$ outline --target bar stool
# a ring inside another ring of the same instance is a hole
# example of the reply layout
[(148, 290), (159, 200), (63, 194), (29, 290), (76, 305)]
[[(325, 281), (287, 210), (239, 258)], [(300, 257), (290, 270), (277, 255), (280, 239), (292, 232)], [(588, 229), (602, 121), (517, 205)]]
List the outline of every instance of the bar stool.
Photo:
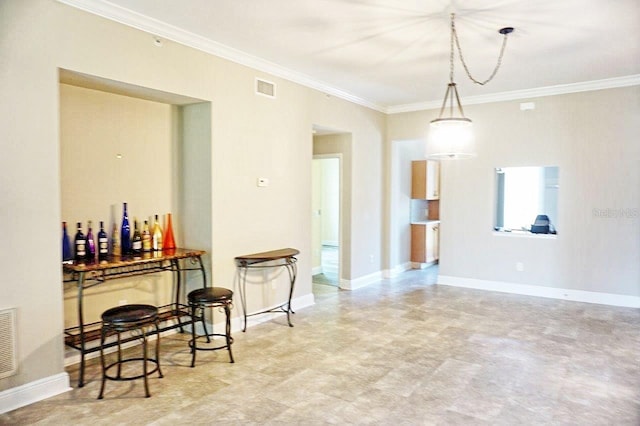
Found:
[[(192, 338), (189, 343), (191, 349), (192, 357), (191, 367), (195, 367), (196, 350), (214, 350), (227, 349), (229, 353), (230, 362), (234, 363), (231, 347), (233, 340), (231, 336), (230, 311), (232, 304), (233, 291), (220, 287), (208, 287), (191, 291), (188, 295), (188, 302), (191, 309), (191, 314), (193, 319), (192, 330)], [(207, 331), (204, 312), (206, 308), (220, 308), (224, 308), (226, 320), (225, 334), (216, 333)], [(226, 344), (215, 346), (198, 346), (196, 340), (206, 338), (207, 343), (212, 343), (210, 338), (216, 336), (225, 337)], [(201, 320), (205, 334), (200, 335), (196, 335), (196, 324), (197, 319)], [(200, 316), (195, 315), (199, 309)]]
[[(100, 353), (102, 369), (102, 379), (100, 393), (97, 399), (102, 399), (106, 380), (125, 381), (144, 378), (145, 397), (150, 397), (148, 382), (148, 376), (157, 371), (161, 379), (163, 375), (160, 367), (159, 352), (160, 339), (158, 323), (158, 310), (155, 306), (142, 304), (129, 304), (109, 309), (102, 314), (102, 323), (100, 349)], [(125, 359), (122, 359), (121, 336), (122, 332), (131, 332), (132, 337), (126, 340), (142, 339), (142, 356)], [(106, 337), (114, 331), (117, 335), (117, 361), (106, 365), (104, 350)], [(128, 362), (142, 361), (142, 373), (134, 376), (122, 376), (122, 366)], [(147, 338), (153, 326), (157, 335), (155, 351), (155, 358), (149, 358), (147, 352)], [(109, 375), (107, 371), (113, 367), (117, 367), (116, 375)], [(147, 366), (149, 362), (156, 365), (150, 372)]]

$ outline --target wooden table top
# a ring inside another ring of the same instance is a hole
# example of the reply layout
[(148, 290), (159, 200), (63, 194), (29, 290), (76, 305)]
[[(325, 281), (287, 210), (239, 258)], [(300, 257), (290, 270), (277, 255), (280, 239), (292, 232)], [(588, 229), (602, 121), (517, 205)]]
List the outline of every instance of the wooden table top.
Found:
[(235, 257), (236, 263), (244, 265), (248, 265), (293, 257), (299, 254), (299, 250), (292, 248), (284, 248), (275, 250), (251, 254), (240, 256)]

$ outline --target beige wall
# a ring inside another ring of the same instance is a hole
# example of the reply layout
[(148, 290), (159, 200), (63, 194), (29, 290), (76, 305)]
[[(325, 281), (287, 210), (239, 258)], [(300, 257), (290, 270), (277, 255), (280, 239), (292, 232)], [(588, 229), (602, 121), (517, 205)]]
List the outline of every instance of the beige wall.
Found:
[[(60, 160), (61, 218), (68, 223), (69, 237), (73, 238), (77, 222), (81, 222), (83, 232), (87, 232), (87, 221), (92, 219), (94, 238), (96, 242), (100, 221), (104, 221), (106, 232), (111, 235), (114, 222), (119, 232), (123, 209), (122, 203), (126, 201), (132, 228), (135, 218), (142, 227), (143, 222), (158, 214), (162, 224), (166, 213), (172, 212), (176, 239), (179, 245), (183, 238), (182, 231), (184, 223), (173, 200), (177, 198), (174, 182), (179, 181), (178, 169), (172, 165), (181, 144), (174, 136), (176, 109), (170, 105), (62, 84), (60, 88)], [(149, 303), (160, 306), (171, 302), (171, 277), (161, 274), (133, 279), (116, 281), (87, 290), (84, 296), (86, 322), (98, 321), (103, 311), (124, 301), (131, 303)], [(77, 291), (75, 285), (69, 284), (64, 286), (65, 314), (65, 327), (77, 325)], [(192, 247), (204, 249), (208, 246), (197, 245)]]
[[(442, 162), (441, 199), (441, 235), (440, 274), (446, 276), (636, 296), (640, 296), (640, 223), (638, 215), (640, 204), (640, 145), (637, 139), (640, 132), (640, 86), (624, 88), (529, 99), (537, 104), (534, 111), (520, 111), (518, 101), (465, 106), (465, 114), (474, 121), (478, 156), (471, 160)], [(551, 165), (560, 167), (559, 216), (556, 222), (559, 233), (556, 239), (507, 237), (493, 234), (492, 229), (494, 210), (494, 168), (498, 167)], [(430, 120), (434, 118), (437, 110), (389, 115), (388, 128), (390, 143), (422, 137)], [(631, 215), (605, 218), (594, 215), (594, 209), (626, 209)], [(516, 271), (515, 262), (524, 262), (524, 272)]]
[[(210, 222), (198, 225), (198, 232), (211, 232), (211, 282), (232, 288), (235, 274), (234, 256), (288, 246), (300, 249), (298, 280), (294, 297), (311, 295), (310, 261), (312, 124), (318, 124), (346, 130), (353, 135), (351, 168), (352, 186), (351, 214), (359, 220), (347, 222), (346, 238), (352, 242), (350, 277), (355, 278), (376, 272), (380, 267), (382, 209), (382, 153), (385, 118), (382, 114), (295, 84), (166, 40), (162, 48), (155, 47), (150, 35), (49, 0), (35, 0), (0, 2), (0, 115), (3, 128), (0, 187), (0, 227), (6, 243), (0, 263), (3, 274), (0, 307), (18, 307), (19, 374), (0, 380), (0, 391), (63, 372), (63, 298), (60, 267), (61, 176), (60, 165), (60, 122), (58, 68), (65, 69), (211, 102), (210, 113)], [(278, 85), (277, 100), (254, 95), (255, 76), (266, 77)], [(259, 291), (250, 295), (249, 310), (270, 301), (261, 299)], [(257, 188), (256, 177), (269, 177), (270, 187)]]

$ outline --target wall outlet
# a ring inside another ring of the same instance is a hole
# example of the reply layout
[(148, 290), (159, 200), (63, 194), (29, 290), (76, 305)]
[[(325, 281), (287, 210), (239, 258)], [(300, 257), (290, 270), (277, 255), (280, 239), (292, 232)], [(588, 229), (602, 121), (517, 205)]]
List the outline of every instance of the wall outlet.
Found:
[(369, 261), (370, 263), (374, 263), (374, 256), (375, 255), (371, 254), (369, 256)]
[(269, 186), (269, 179), (265, 177), (258, 177), (257, 180), (257, 186), (260, 187), (265, 187)]
[(516, 270), (520, 272), (524, 271), (524, 264), (521, 262), (516, 262)]

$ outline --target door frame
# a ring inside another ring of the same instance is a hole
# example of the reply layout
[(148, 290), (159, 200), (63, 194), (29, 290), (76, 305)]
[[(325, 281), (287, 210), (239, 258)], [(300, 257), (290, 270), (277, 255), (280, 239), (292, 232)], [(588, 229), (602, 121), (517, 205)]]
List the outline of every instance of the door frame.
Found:
[(338, 179), (339, 183), (338, 218), (338, 281), (337, 286), (342, 288), (343, 276), (343, 266), (344, 240), (343, 236), (344, 234), (343, 230), (344, 218), (344, 189), (343, 184), (344, 186), (343, 153), (332, 153), (330, 154), (315, 154), (312, 156), (312, 160), (330, 159), (338, 159), (339, 168), (338, 166), (339, 174)]

